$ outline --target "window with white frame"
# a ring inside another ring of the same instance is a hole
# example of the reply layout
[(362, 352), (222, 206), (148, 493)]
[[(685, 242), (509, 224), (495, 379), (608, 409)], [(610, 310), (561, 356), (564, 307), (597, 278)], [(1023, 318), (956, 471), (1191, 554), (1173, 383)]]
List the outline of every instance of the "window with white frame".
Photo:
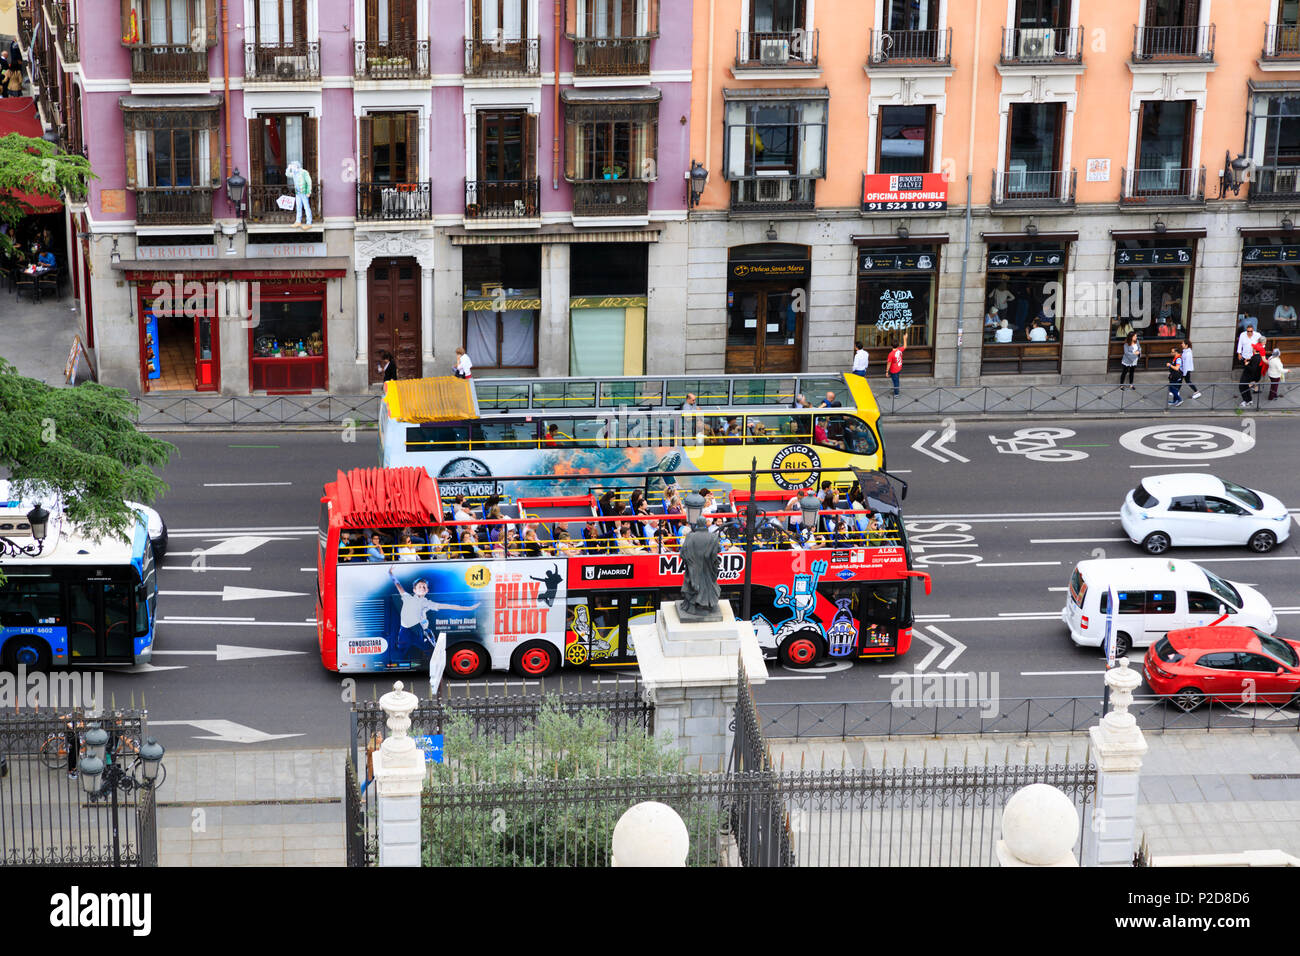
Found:
[(827, 130), (827, 99), (801, 100), (731, 100), (726, 104), (724, 141), (726, 177), (731, 180), (767, 176), (792, 176), (824, 179)]
[(577, 0), (576, 36), (582, 38), (618, 38), (646, 36), (655, 30), (651, 20), (651, 0)]

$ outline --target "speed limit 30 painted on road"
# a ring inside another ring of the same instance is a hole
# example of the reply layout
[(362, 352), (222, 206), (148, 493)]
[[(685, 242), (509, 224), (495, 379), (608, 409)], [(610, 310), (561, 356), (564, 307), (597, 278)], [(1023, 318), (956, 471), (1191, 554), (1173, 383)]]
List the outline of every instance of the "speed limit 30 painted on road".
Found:
[(1240, 429), (1211, 425), (1156, 425), (1135, 429), (1125, 433), (1119, 439), (1120, 445), (1130, 451), (1141, 455), (1178, 461), (1196, 461), (1225, 458), (1251, 451), (1255, 447), (1254, 420), (1247, 420)]

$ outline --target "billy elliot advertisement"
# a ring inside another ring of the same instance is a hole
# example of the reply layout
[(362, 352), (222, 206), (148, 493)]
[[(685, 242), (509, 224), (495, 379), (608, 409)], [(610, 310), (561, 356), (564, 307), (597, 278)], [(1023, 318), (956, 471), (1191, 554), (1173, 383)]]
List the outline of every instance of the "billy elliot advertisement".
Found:
[(506, 669), (516, 648), (537, 639), (563, 649), (566, 594), (564, 561), (541, 559), (513, 560), (471, 564), (422, 561), (338, 566), (338, 662), (340, 671), (366, 671), (427, 668), (436, 640), (445, 633), (449, 649), (462, 642), (476, 642), (486, 647), (494, 669)]

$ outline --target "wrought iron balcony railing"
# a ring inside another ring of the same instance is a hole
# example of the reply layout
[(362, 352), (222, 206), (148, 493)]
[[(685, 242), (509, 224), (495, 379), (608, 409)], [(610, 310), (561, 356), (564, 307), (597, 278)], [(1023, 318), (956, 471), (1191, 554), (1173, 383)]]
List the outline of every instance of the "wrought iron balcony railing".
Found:
[(245, 78), (250, 80), (291, 82), (319, 81), (321, 77), (319, 50), (319, 42), (313, 41), (299, 44), (271, 45), (245, 43)]
[(1052, 64), (1069, 65), (1081, 63), (1084, 28), (1080, 26), (1061, 28), (1048, 27), (1016, 28), (1003, 28), (1001, 62), (1008, 65), (1019, 64), (1048, 65)]
[(1211, 24), (1206, 26), (1134, 26), (1133, 62), (1138, 63), (1155, 60), (1212, 62), (1214, 58), (1215, 26)]
[(643, 180), (601, 179), (573, 181), (573, 216), (579, 217), (648, 216), (648, 181)]
[(1159, 168), (1122, 169), (1122, 203), (1126, 205), (1182, 204), (1197, 204), (1205, 202), (1205, 168), (1178, 168), (1170, 166)]
[(57, 0), (47, 0), (45, 7), (46, 20), (55, 36), (65, 63), (79, 63), (78, 23), (71, 22), (66, 4)]
[(1266, 25), (1266, 33), (1262, 56), (1266, 59), (1281, 58), (1295, 58), (1300, 57), (1300, 25), (1294, 24), (1277, 23)]
[(205, 83), (209, 80), (208, 50), (195, 51), (187, 45), (154, 46), (137, 45), (130, 47), (132, 63), (131, 83)]
[(1251, 172), (1251, 181), (1249, 186), (1248, 201), (1253, 203), (1284, 202), (1295, 204), (1300, 203), (1300, 166), (1294, 165), (1255, 166)]
[(354, 41), (355, 78), (376, 80), (429, 78), (430, 73), (429, 40), (395, 39), (385, 43), (367, 40)]
[(905, 30), (897, 31), (875, 30), (870, 31), (869, 65), (873, 67), (912, 66), (920, 64), (933, 65), (951, 65), (951, 27), (943, 30)]
[(737, 31), (736, 69), (815, 69), (818, 65), (818, 31), (798, 29), (790, 32), (751, 32)]
[(136, 222), (142, 225), (200, 224), (212, 223), (213, 218), (212, 206), (214, 190), (210, 187), (188, 188), (145, 187), (135, 189), (136, 203)]
[(779, 214), (793, 212), (811, 211), (815, 209), (815, 178), (796, 176), (756, 176), (738, 178), (731, 181), (730, 209), (733, 213), (758, 212)]
[[(294, 223), (296, 208), (282, 209), (279, 204), (279, 199), (284, 196), (293, 197), (293, 188), (287, 184), (258, 184), (250, 183), (247, 188), (248, 219), (253, 222), (262, 223)], [(317, 176), (313, 181), (313, 188), (309, 203), (315, 225), (321, 222), (323, 184)]]
[(1070, 206), (1075, 203), (1077, 173), (1076, 169), (1049, 171), (1013, 169), (1009, 171), (998, 170), (993, 172), (992, 198), (990, 204), (1001, 207), (1049, 207)]
[(364, 221), (395, 221), (426, 220), (431, 218), (431, 181), (393, 182), (379, 182), (363, 181), (357, 183), (357, 204), (356, 219)]
[(569, 39), (573, 42), (575, 51), (575, 76), (633, 76), (648, 75), (650, 71), (650, 45), (655, 36), (591, 37), (581, 37), (570, 34)]
[(540, 179), (535, 178), (526, 180), (504, 181), (465, 180), (465, 218), (471, 220), (513, 220), (539, 217)]
[(540, 75), (539, 39), (509, 39), (465, 40), (465, 75), (472, 77), (489, 77), (536, 76)]

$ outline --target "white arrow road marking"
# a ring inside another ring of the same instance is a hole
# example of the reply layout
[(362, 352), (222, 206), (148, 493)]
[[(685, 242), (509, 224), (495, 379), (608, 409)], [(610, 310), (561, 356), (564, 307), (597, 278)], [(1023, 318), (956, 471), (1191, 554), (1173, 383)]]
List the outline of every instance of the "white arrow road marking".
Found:
[(918, 672), (922, 671), (944, 650), (943, 646), (928, 637), (920, 630), (920, 629), (914, 630), (914, 637), (930, 645), (932, 649), (923, 660), (914, 665), (914, 670)]
[(970, 460), (947, 447), (947, 443), (954, 439), (956, 433), (954, 429), (944, 433), (932, 446), (935, 451), (940, 451), (945, 454), (958, 461), (968, 464)]
[(966, 645), (960, 642), (945, 632), (931, 625), (927, 627), (931, 633), (952, 644), (953, 648), (952, 652), (938, 665), (939, 669), (946, 670), (961, 654), (966, 649)]
[(923, 447), (928, 440), (935, 435), (935, 430), (926, 430), (920, 437), (911, 447), (916, 450), (942, 463), (947, 463), (947, 459)]
[(158, 593), (163, 596), (220, 596), (223, 602), (264, 598), (295, 596), (307, 596), (309, 592), (292, 592), (242, 587), (227, 585), (220, 591), (190, 591), (162, 590)]
[(203, 553), (208, 556), (219, 555), (244, 555), (267, 543), (278, 541), (291, 541), (295, 539), (284, 537), (271, 537), (247, 535), (242, 535), (225, 539), (214, 545), (205, 549)]
[(218, 644), (214, 650), (186, 650), (154, 649), (154, 654), (190, 655), (195, 656), (215, 656), (216, 662), (303, 654), (307, 652), (288, 650), (270, 649)]
[(149, 720), (149, 726), (191, 726), (207, 733), (202, 736), (196, 735), (195, 739), (213, 740), (230, 743), (259, 743), (274, 740), (302, 736), (302, 733), (284, 734), (269, 734), (253, 728), (224, 719), (201, 719), (197, 720), (177, 720), (169, 721)]
[[(140, 663), (127, 668), (121, 669), (120, 673), (138, 674), (149, 673), (179, 669), (187, 669), (185, 665), (160, 666), (144, 663)], [(155, 649), (154, 654), (160, 653)]]

